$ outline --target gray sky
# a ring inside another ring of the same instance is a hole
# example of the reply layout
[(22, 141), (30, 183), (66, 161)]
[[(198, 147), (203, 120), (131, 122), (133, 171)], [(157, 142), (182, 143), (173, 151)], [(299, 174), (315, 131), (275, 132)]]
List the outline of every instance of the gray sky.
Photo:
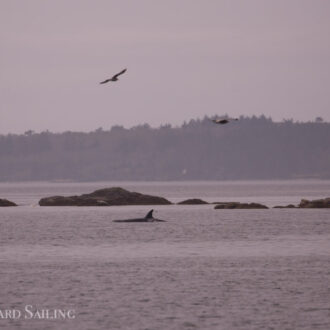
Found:
[[(301, 121), (314, 120), (317, 115), (330, 122), (330, 0), (167, 0), (162, 1), (152, 0), (28, 0), (0, 0), (0, 34), (1, 38), (0, 71), (0, 133), (21, 133), (30, 129), (37, 131), (90, 131), (100, 127), (106, 129), (118, 124), (127, 127), (145, 123), (155, 126), (168, 123), (178, 125), (189, 119), (226, 113), (231, 116), (264, 114), (278, 120), (291, 118)], [(127, 71), (118, 82), (99, 85), (101, 81), (127, 67)]]

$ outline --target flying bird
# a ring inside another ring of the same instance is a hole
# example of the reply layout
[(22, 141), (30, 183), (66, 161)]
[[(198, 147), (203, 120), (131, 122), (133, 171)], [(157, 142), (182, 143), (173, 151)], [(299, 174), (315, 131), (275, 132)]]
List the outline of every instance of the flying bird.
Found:
[(237, 118), (221, 118), (217, 119), (213, 119), (212, 121), (217, 124), (226, 124), (230, 122), (231, 121), (236, 121), (239, 119)]
[(118, 73), (113, 76), (112, 78), (104, 80), (105, 81), (100, 82), (100, 84), (104, 84), (109, 82), (112, 81), (117, 81), (119, 80), (118, 77), (119, 76), (126, 72), (127, 69), (125, 67), (125, 69)]

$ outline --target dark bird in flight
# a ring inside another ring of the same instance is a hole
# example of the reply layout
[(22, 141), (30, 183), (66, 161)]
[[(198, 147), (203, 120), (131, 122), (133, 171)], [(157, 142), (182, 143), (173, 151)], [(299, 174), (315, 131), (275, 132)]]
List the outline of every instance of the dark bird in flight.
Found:
[(118, 73), (113, 76), (112, 78), (104, 80), (105, 81), (100, 82), (100, 84), (104, 84), (109, 82), (112, 81), (117, 81), (119, 80), (118, 77), (119, 76), (126, 72), (127, 69), (125, 67), (125, 69)]
[(226, 124), (230, 122), (231, 121), (236, 121), (239, 119), (237, 118), (221, 118), (217, 119), (213, 119), (212, 121), (217, 124)]

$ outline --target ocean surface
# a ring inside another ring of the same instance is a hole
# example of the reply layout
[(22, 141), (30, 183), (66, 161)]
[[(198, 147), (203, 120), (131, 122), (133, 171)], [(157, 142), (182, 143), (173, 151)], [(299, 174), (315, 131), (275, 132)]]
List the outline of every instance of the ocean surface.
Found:
[[(300, 329), (330, 329), (330, 209), (271, 209), (276, 205), (298, 204), (302, 198), (311, 199), (330, 197), (330, 181), (295, 181), (203, 182), (125, 182), (63, 183), (36, 182), (26, 183), (0, 183), (0, 196), (18, 203), (20, 207), (0, 208), (0, 329), (121, 329), (125, 330), (212, 329)], [(126, 206), (110, 207), (39, 207), (38, 202), (40, 198), (53, 195), (69, 195), (89, 193), (97, 189), (118, 186), (131, 190), (164, 197), (175, 203), (188, 198), (200, 198), (210, 202), (231, 201), (258, 202), (271, 207), (266, 210), (215, 210), (213, 205)], [(144, 216), (152, 207), (155, 211), (153, 216), (168, 222), (142, 223), (116, 223), (111, 220)]]

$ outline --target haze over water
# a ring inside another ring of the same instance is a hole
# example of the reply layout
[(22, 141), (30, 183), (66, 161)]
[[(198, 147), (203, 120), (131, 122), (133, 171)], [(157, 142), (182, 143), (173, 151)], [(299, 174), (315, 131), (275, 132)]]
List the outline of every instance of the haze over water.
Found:
[(329, 197), (330, 181), (246, 182), (186, 182), (148, 183), (144, 182), (110, 183), (16, 183), (0, 185), (0, 194), (22, 205), (15, 208), (2, 208), (0, 215), (1, 310), (12, 308), (23, 310), (27, 304), (39, 309), (74, 309), (76, 319), (56, 320), (34, 319), (0, 320), (0, 327), (10, 329), (241, 329), (329, 329), (330, 325), (330, 252), (330, 218), (328, 209), (213, 210), (213, 205), (179, 206), (153, 206), (156, 218), (165, 219), (167, 223), (119, 224), (111, 220), (145, 215), (152, 208), (147, 206), (101, 207), (43, 207), (35, 206), (41, 197), (56, 194), (68, 195), (86, 193), (102, 187), (121, 186), (130, 190), (160, 195), (174, 202), (193, 197), (198, 197), (208, 201), (255, 201), (271, 206), (299, 202), (301, 198)]

